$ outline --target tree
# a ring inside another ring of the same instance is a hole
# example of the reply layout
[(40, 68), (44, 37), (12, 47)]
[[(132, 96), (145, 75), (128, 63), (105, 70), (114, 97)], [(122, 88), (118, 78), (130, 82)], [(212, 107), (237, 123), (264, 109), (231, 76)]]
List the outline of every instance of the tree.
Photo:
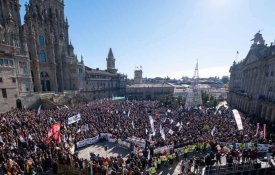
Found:
[(221, 79), (221, 81), (225, 84), (227, 84), (229, 81), (229, 77), (227, 76), (223, 76)]

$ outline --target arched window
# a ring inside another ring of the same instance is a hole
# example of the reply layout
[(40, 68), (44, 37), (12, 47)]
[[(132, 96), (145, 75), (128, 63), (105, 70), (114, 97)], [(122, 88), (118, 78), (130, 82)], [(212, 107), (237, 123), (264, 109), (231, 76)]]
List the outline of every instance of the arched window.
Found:
[(47, 72), (41, 72), (40, 76), (41, 82), (42, 91), (51, 91), (50, 78)]
[(38, 41), (39, 45), (44, 46), (45, 44), (45, 37), (41, 35), (38, 36)]
[(46, 55), (44, 50), (41, 50), (39, 54), (39, 58), (40, 62), (46, 62)]

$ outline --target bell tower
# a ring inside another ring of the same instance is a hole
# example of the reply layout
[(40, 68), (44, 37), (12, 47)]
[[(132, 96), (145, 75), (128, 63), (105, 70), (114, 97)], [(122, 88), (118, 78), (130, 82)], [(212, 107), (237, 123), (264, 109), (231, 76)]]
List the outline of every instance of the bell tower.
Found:
[(115, 59), (113, 55), (112, 49), (110, 47), (109, 51), (107, 59), (106, 57), (107, 65), (107, 71), (111, 73), (117, 73), (117, 69), (115, 67)]

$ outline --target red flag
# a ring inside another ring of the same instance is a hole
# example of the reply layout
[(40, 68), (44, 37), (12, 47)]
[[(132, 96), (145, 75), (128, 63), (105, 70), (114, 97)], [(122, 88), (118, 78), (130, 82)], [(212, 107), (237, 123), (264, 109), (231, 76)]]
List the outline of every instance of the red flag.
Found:
[(49, 140), (52, 136), (53, 137), (55, 141), (60, 141), (61, 140), (60, 137), (60, 131), (61, 123), (57, 123), (52, 125), (48, 134), (48, 138)]
[(267, 133), (266, 128), (266, 124), (264, 124), (264, 134), (263, 135), (264, 139), (266, 139)]
[(19, 138), (20, 142), (23, 142), (21, 143), (25, 142), (24, 133), (20, 133)]

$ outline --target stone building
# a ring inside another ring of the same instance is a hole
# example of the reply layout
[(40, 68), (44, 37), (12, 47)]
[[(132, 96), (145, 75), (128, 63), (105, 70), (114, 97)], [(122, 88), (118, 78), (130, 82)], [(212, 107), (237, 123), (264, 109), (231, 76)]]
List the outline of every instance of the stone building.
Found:
[(25, 99), (33, 94), (33, 86), (31, 77), (30, 64), (27, 45), (24, 35), (24, 29), (21, 25), (20, 14), (19, 15), (20, 6), (18, 0), (0, 0), (0, 112), (4, 112), (16, 107), (16, 101), (18, 106), (26, 105), (24, 103)]
[(134, 84), (142, 84), (142, 71), (141, 66), (140, 68), (136, 68), (136, 70), (134, 72)]
[(115, 58), (113, 54), (111, 47), (108, 54), (108, 56), (106, 59), (107, 65), (107, 69), (105, 70), (95, 69), (85, 66), (85, 72), (84, 83), (83, 88), (80, 89), (80, 94), (87, 98), (87, 99), (91, 100), (103, 98), (110, 98), (118, 96), (125, 96), (125, 92), (126, 86), (127, 76), (123, 74), (117, 73), (117, 70), (115, 66)]
[(170, 84), (164, 83), (162, 84), (134, 84), (126, 87), (126, 98), (128, 98), (130, 100), (134, 99), (139, 100), (144, 100), (142, 99), (150, 100), (154, 100), (159, 98), (164, 95), (169, 95), (173, 96), (174, 94), (175, 88), (176, 87)]
[(230, 69), (230, 80), (229, 85), (228, 102), (231, 106), (236, 108), (242, 111), (250, 114), (254, 114), (260, 117), (267, 119), (271, 121), (275, 121), (275, 56), (275, 46), (273, 46), (271, 42), (271, 46), (266, 45), (261, 33), (259, 32), (255, 34), (254, 39), (252, 39), (253, 43), (246, 57), (242, 61), (238, 63), (234, 62)]
[(25, 27), (25, 33), (29, 50), (31, 71), (35, 92), (43, 92), (47, 91), (62, 92), (65, 90), (77, 90), (81, 88), (80, 75), (83, 68), (83, 61), (78, 62), (76, 55), (74, 53), (74, 48), (69, 39), (69, 35), (68, 31), (69, 27), (68, 20), (64, 16), (64, 0), (30, 0), (28, 5), (26, 5), (26, 11), (24, 29)]

